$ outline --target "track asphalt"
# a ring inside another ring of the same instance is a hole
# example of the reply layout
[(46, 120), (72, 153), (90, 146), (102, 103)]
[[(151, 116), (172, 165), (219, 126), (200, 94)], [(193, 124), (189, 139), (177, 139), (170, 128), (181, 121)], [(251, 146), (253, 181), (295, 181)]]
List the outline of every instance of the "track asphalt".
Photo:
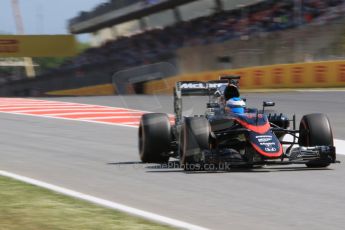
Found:
[[(186, 173), (179, 169), (165, 169), (153, 164), (140, 164), (137, 151), (137, 129), (132, 127), (112, 125), (74, 120), (48, 118), (46, 114), (39, 116), (24, 116), (11, 113), (0, 113), (0, 144), (2, 150), (0, 154), (0, 169), (22, 175), (104, 199), (213, 229), (344, 229), (345, 223), (343, 216), (345, 212), (345, 170), (343, 164), (333, 165), (327, 169), (319, 170), (307, 169), (301, 166), (290, 166), (268, 167), (261, 169), (224, 172), (206, 172)], [(326, 113), (330, 118), (335, 138), (345, 140), (345, 92), (289, 92), (284, 93), (251, 93), (244, 95), (247, 99), (248, 105), (254, 107), (262, 104), (263, 99), (276, 101), (275, 109), (289, 115), (296, 113), (298, 122), (303, 114), (318, 112)], [(114, 97), (47, 98), (46, 100), (125, 108), (125, 110), (110, 111), (113, 118), (119, 116), (118, 112), (158, 111), (172, 113), (172, 98), (167, 96), (136, 96)], [(194, 97), (185, 100), (184, 107), (187, 113), (203, 113), (206, 98)], [(86, 111), (62, 111), (75, 115)], [(338, 159), (344, 162), (345, 157), (339, 154)], [(62, 113), (54, 111), (54, 117)], [(341, 153), (345, 153), (345, 149), (337, 149)], [(35, 110), (30, 106), (26, 110)]]

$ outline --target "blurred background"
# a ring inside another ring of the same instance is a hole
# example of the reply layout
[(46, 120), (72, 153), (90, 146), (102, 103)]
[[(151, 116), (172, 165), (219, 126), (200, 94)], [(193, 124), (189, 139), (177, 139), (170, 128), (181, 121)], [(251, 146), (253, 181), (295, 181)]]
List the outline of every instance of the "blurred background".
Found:
[[(206, 80), (215, 78), (221, 73), (235, 73), (243, 78), (244, 88), (329, 87), (345, 86), (345, 66), (343, 62), (345, 51), (345, 0), (339, 0), (208, 0), (87, 0), (61, 1), (54, 3), (36, 0), (29, 1), (7, 0), (1, 8), (3, 13), (0, 31), (2, 35), (17, 34), (50, 34), (69, 34), (75, 37), (74, 51), (65, 56), (52, 49), (49, 54), (36, 55), (34, 49), (31, 61), (20, 57), (9, 57), (7, 44), (0, 39), (0, 95), (5, 96), (87, 95), (106, 95), (120, 93), (153, 93), (160, 92), (161, 88), (167, 88), (166, 93), (170, 92), (175, 80), (196, 79)], [(149, 66), (156, 63), (164, 64), (140, 70), (135, 70), (141, 66)], [(121, 89), (113, 83), (123, 78), (124, 84), (119, 83)], [(133, 69), (123, 75), (122, 70)], [(18, 56), (26, 56), (21, 52)]]

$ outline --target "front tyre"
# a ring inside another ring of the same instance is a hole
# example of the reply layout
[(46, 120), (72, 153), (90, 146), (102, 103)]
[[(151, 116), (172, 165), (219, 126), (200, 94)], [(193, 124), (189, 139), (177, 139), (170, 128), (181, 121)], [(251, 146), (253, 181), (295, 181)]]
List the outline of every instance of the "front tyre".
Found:
[[(311, 146), (334, 146), (332, 129), (329, 120), (327, 116), (323, 114), (311, 114), (303, 116), (303, 117), (300, 123), (300, 127), (299, 128), (300, 132), (299, 136), (299, 140), (298, 142), (300, 146), (310, 147)], [(312, 161), (306, 164), (307, 167), (317, 167), (317, 168), (329, 166), (329, 163), (324, 162), (316, 160), (317, 161)]]
[(160, 113), (152, 113), (150, 114), (144, 114), (141, 118), (139, 129), (139, 155), (142, 162), (147, 163), (167, 163), (169, 159), (168, 153), (170, 152), (170, 148), (172, 139), (171, 134), (171, 127), (168, 115)]

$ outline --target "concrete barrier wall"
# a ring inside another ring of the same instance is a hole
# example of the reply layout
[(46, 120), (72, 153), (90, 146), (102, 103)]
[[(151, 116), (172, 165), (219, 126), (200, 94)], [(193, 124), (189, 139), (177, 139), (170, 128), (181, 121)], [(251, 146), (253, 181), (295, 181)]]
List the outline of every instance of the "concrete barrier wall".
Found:
[(186, 81), (191, 80), (202, 81), (219, 79), (219, 76), (224, 75), (241, 75), (241, 80), (240, 84), (242, 89), (265, 89), (288, 88), (314, 88), (337, 87), (345, 87), (345, 61), (328, 61), (324, 62), (302, 63), (265, 66), (216, 71), (196, 73), (177, 76), (161, 80), (146, 83), (144, 87), (144, 92), (147, 94), (171, 94), (174, 86), (177, 81)]

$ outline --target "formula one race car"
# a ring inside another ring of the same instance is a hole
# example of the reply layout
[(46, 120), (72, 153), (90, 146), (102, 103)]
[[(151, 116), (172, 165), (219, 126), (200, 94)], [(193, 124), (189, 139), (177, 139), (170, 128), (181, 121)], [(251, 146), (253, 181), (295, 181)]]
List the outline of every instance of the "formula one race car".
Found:
[[(310, 114), (303, 116), (297, 131), (296, 127), (296, 119), (295, 114), (291, 120), (281, 114), (264, 112), (266, 107), (274, 106), (275, 102), (263, 102), (263, 109), (245, 108), (242, 113), (236, 113), (228, 110), (227, 103), (233, 96), (240, 98), (238, 88), (239, 76), (226, 76), (217, 81), (201, 82), (177, 82), (174, 91), (174, 100), (175, 122), (172, 126), (168, 114), (156, 113), (144, 114), (141, 119), (139, 130), (139, 154), (143, 163), (168, 163), (170, 156), (180, 159), (180, 166), (186, 170), (201, 170), (209, 168), (217, 169), (237, 167), (251, 167), (277, 164), (281, 165), (290, 164), (304, 164), (309, 167), (326, 167), (332, 163), (336, 163), (336, 151), (333, 141), (333, 136), (330, 122), (325, 114)], [(209, 96), (206, 114), (188, 117), (182, 117), (182, 96)], [(231, 86), (232, 95), (228, 98), (228, 91)], [(283, 137), (290, 135), (292, 140), (288, 141)], [(292, 130), (290, 126), (291, 121), (293, 125)]]

